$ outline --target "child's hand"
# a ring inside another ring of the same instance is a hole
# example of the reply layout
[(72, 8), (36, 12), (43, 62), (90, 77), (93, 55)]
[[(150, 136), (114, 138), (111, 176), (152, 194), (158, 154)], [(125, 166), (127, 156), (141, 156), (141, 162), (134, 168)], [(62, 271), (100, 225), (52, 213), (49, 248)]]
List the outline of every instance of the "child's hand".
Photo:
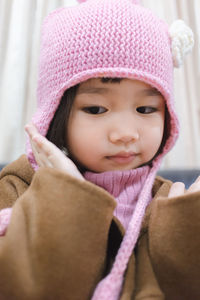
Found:
[(185, 187), (184, 183), (180, 182), (175, 182), (171, 187), (168, 196), (170, 198), (180, 196), (186, 194), (192, 193), (198, 191), (200, 191), (200, 175), (193, 184), (186, 190)]
[(79, 171), (74, 163), (57, 147), (40, 134), (37, 129), (33, 124), (29, 124), (25, 126), (25, 129), (29, 136), (31, 145), (35, 159), (39, 167), (46, 166), (44, 167), (49, 167), (64, 171), (72, 176), (77, 178), (81, 180), (85, 180)]

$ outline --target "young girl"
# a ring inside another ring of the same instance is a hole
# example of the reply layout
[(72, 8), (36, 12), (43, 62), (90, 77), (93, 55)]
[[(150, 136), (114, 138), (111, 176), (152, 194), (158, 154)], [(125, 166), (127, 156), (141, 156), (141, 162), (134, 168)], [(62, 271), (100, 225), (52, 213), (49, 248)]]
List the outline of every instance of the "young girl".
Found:
[(0, 204), (7, 216), (0, 243), (0, 299), (67, 299), (71, 300), (152, 299), (188, 300), (200, 298), (200, 260), (198, 255), (200, 247), (199, 235), (200, 183), (199, 179), (186, 191), (182, 183), (173, 183), (155, 176), (165, 154), (173, 147), (178, 135), (178, 124), (173, 102), (173, 67), (181, 65), (184, 55), (191, 49), (193, 42), (192, 31), (181, 21), (174, 22), (170, 28), (148, 10), (141, 7), (138, 1), (128, 0), (89, 0), (74, 7), (57, 9), (45, 19), (42, 32), (39, 78), (38, 83), (38, 108), (30, 124), (25, 127), (28, 134), (27, 153), (5, 168), (0, 174)]

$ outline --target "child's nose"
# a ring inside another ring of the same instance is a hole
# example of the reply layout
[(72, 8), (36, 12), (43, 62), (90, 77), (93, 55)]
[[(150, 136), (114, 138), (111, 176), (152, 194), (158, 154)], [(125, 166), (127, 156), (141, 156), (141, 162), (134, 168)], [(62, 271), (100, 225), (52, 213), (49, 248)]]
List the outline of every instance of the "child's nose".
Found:
[(110, 132), (110, 137), (109, 137), (111, 142), (114, 143), (121, 142), (126, 144), (132, 142), (133, 142), (139, 139), (139, 134), (137, 130), (133, 128), (128, 130), (121, 127), (122, 128), (119, 128)]

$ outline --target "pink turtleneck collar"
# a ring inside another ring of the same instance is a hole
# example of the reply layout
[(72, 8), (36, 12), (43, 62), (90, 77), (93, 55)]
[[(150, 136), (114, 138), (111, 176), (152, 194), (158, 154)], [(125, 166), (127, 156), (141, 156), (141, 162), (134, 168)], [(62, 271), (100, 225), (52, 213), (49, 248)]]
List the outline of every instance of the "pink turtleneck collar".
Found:
[(143, 186), (150, 171), (150, 166), (145, 166), (136, 169), (123, 171), (109, 171), (101, 173), (95, 173), (88, 171), (84, 174), (85, 179), (103, 188), (109, 192), (116, 200), (117, 204), (114, 214), (120, 221), (126, 230), (128, 226), (130, 220), (133, 213), (141, 190)]

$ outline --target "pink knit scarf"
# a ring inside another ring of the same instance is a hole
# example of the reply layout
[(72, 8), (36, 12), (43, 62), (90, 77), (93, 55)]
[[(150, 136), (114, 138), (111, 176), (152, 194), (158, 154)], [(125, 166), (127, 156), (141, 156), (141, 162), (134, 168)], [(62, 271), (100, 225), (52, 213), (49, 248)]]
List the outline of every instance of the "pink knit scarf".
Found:
[(114, 214), (120, 221), (126, 230), (135, 208), (139, 194), (145, 182), (150, 170), (150, 166), (145, 166), (136, 169), (124, 171), (111, 171), (100, 173), (95, 173), (87, 171), (84, 176), (87, 180), (105, 189), (115, 198), (117, 202), (117, 206), (114, 212)]

